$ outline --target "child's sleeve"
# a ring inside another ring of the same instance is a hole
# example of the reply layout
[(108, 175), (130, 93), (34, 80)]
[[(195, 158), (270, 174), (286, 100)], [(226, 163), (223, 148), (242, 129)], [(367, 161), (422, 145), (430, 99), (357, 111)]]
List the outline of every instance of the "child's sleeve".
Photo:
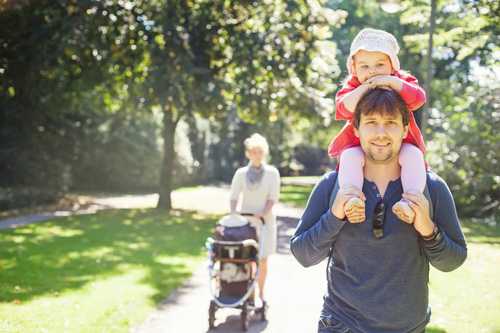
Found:
[(426, 101), (426, 94), (423, 88), (419, 86), (417, 78), (413, 76), (408, 74), (401, 78), (403, 81), (403, 87), (399, 94), (405, 102), (407, 106), (410, 111), (414, 111), (418, 109), (424, 105)]
[(338, 120), (351, 120), (353, 116), (353, 113), (347, 110), (342, 100), (344, 96), (354, 90), (356, 87), (353, 86), (348, 84), (349, 85), (345, 85), (336, 93), (335, 100), (336, 110), (335, 115), (335, 119)]

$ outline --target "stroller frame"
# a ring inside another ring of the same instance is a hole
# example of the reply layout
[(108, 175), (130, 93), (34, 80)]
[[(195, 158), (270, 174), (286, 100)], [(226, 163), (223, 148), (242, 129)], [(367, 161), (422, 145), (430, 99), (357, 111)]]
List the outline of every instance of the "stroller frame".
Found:
[[(247, 331), (249, 326), (250, 318), (256, 313), (260, 314), (261, 320), (266, 320), (266, 306), (257, 308), (250, 300), (256, 288), (259, 275), (259, 261), (258, 259), (259, 245), (254, 239), (248, 239), (240, 241), (231, 241), (215, 240), (212, 238), (208, 238), (206, 244), (207, 249), (209, 253), (209, 263), (208, 267), (209, 273), (209, 286), (211, 298), (209, 309), (209, 329), (215, 328), (215, 313), (220, 308), (228, 308), (241, 309), (241, 327), (243, 331)], [(223, 289), (215, 290), (214, 285), (218, 287), (222, 284), (220, 277), (216, 269), (217, 264), (220, 268), (225, 263), (242, 264), (246, 267), (250, 267), (250, 278), (247, 280), (248, 286), (244, 295), (231, 302), (225, 301), (216, 294)], [(245, 249), (253, 251), (254, 255), (247, 258), (233, 258), (235, 251)], [(213, 250), (216, 246), (222, 247), (229, 253), (229, 257), (215, 255)], [(252, 270), (255, 266), (255, 271)]]

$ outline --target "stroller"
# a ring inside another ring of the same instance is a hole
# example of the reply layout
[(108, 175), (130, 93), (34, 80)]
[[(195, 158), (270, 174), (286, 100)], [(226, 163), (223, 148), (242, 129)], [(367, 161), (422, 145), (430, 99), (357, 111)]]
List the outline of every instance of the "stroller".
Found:
[(209, 328), (213, 330), (216, 311), (220, 308), (230, 308), (241, 309), (241, 327), (244, 332), (248, 330), (250, 319), (254, 314), (260, 314), (261, 320), (266, 320), (266, 305), (256, 308), (253, 301), (253, 295), (256, 285), (259, 272), (259, 266), (258, 253), (259, 249), (258, 240), (258, 223), (265, 223), (264, 219), (257, 219), (251, 214), (242, 214), (240, 215), (228, 215), (219, 220), (212, 238), (208, 238), (206, 244), (209, 260), (209, 285), (212, 298), (209, 308)]

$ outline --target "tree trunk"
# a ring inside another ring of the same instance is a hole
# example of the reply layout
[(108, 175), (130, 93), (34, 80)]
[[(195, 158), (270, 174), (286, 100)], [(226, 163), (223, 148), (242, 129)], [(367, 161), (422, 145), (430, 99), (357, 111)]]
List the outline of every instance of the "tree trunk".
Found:
[(164, 108), (163, 117), (163, 159), (161, 167), (159, 197), (157, 205), (157, 208), (166, 209), (168, 212), (172, 207), (171, 195), (172, 189), (172, 180), (175, 155), (174, 146), (175, 134), (175, 130), (177, 123), (174, 119), (172, 110), (170, 105), (167, 104)]

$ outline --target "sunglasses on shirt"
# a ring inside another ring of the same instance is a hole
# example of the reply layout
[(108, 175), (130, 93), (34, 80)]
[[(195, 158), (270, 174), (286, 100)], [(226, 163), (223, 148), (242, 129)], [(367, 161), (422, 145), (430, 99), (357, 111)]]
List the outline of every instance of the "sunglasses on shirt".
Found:
[(372, 225), (372, 232), (375, 238), (379, 239), (383, 237), (384, 233), (383, 226), (384, 228), (385, 212), (385, 205), (383, 201), (379, 201), (376, 206), (375, 208)]

